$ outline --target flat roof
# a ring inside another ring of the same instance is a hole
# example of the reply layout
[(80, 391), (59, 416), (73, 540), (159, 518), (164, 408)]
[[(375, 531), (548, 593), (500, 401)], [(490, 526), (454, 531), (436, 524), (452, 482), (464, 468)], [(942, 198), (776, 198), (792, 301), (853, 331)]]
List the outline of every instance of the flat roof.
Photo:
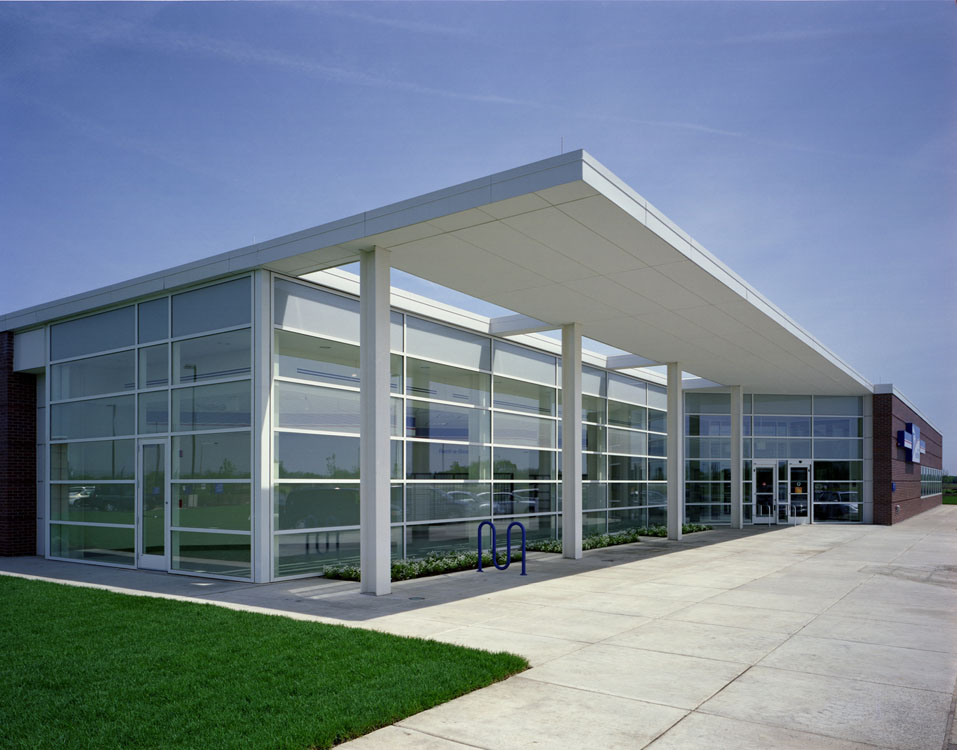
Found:
[(657, 362), (679, 362), (684, 370), (713, 382), (758, 392), (862, 395), (873, 392), (873, 385), (586, 152), (575, 151), (153, 274), (0, 316), (0, 330), (18, 330), (259, 267), (297, 276), (355, 261), (363, 250), (376, 246), (390, 247), (393, 267), (555, 326), (580, 321), (585, 336)]

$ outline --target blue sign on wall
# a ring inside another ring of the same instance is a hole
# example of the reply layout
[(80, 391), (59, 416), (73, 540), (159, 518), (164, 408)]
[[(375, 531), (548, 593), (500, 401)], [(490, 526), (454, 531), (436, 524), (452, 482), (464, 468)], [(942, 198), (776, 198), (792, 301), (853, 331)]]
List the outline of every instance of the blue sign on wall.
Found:
[(920, 455), (926, 453), (925, 441), (920, 439), (920, 427), (912, 423), (906, 423), (906, 430), (898, 431), (897, 440), (898, 446), (906, 449), (906, 461), (920, 464)]

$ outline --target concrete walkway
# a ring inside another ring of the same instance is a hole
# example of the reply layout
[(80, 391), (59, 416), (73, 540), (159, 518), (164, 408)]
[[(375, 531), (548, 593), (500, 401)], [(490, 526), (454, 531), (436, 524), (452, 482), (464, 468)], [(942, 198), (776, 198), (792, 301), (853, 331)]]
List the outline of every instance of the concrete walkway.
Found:
[(951, 748), (957, 656), (957, 506), (944, 506), (893, 527), (821, 525), (739, 531), (724, 529), (691, 535), (680, 543), (657, 540), (589, 552), (577, 563), (541, 553), (530, 560), (528, 577), (520, 577), (517, 570), (461, 573), (395, 584), (391, 597), (361, 596), (355, 584), (313, 579), (257, 585), (53, 562), (35, 558), (0, 559), (0, 571), (148, 595), (184, 598), (523, 654), (533, 666), (525, 673), (412, 717), (347, 744), (356, 750), (387, 749), (453, 750), (457, 748), (761, 748), (913, 748), (937, 750)]

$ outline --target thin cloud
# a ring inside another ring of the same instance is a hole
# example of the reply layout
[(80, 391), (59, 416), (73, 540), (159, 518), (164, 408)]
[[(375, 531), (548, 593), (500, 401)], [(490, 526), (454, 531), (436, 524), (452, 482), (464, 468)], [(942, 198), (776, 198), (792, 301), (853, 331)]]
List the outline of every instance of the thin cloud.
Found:
[(321, 5), (311, 3), (303, 6), (294, 6), (315, 13), (347, 19), (370, 24), (383, 26), (413, 33), (444, 36), (465, 37), (475, 37), (474, 32), (467, 28), (459, 26), (448, 26), (420, 21), (381, 16), (342, 10), (325, 4)]

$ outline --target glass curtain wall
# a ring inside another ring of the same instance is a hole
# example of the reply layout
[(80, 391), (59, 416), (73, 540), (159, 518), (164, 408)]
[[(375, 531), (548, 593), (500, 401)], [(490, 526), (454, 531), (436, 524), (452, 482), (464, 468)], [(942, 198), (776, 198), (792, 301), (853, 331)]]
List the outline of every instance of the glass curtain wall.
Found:
[[(531, 538), (557, 538), (560, 533), (561, 410), (560, 359), (551, 354), (394, 311), (391, 330), (392, 404), (392, 556), (420, 557), (432, 552), (474, 548), (480, 522), (494, 519), (499, 527), (520, 518)], [(359, 555), (359, 300), (293, 280), (276, 279), (274, 286), (274, 351), (273, 574), (278, 577), (314, 574), (333, 562), (357, 562)], [(586, 533), (665, 521), (665, 389), (586, 366), (583, 429)]]
[(50, 326), (50, 556), (132, 566), (136, 564), (135, 542), (137, 437), (169, 441), (172, 462), (170, 535), (146, 552), (161, 553), (169, 543), (171, 569), (250, 578), (251, 498), (251, 280), (246, 277)]
[(921, 466), (921, 497), (924, 497), (938, 494), (942, 494), (942, 488), (943, 470)]

